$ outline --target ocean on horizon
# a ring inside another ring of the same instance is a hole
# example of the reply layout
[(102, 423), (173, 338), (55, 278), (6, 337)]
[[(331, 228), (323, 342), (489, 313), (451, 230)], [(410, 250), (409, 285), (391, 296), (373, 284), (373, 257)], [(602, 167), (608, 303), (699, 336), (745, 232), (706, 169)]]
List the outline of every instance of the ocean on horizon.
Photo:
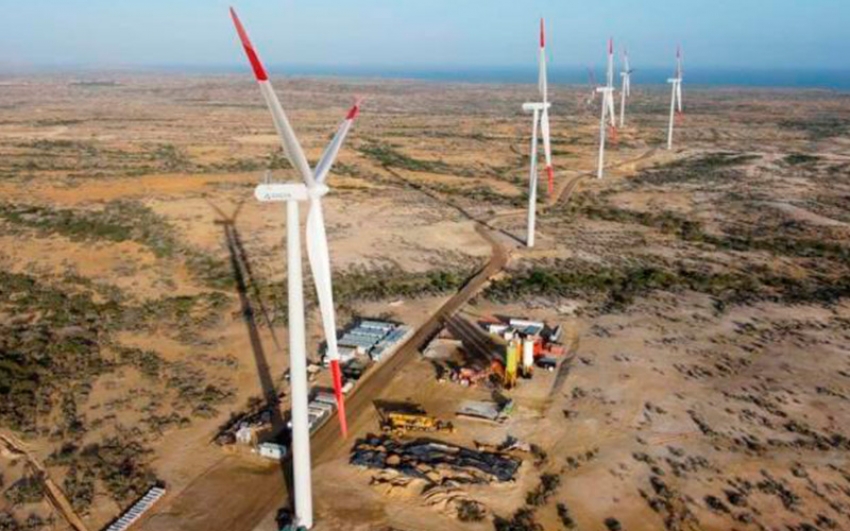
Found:
[[(295, 76), (302, 76), (405, 79), (473, 83), (536, 83), (537, 77), (536, 65), (531, 67), (506, 67), (444, 68), (344, 66), (337, 67), (321, 66), (288, 65), (269, 68), (273, 74)], [(723, 87), (782, 88), (806, 88), (850, 91), (850, 70), (809, 69), (756, 69), (734, 68), (689, 68), (685, 67), (685, 82), (691, 86)], [(550, 83), (576, 85), (589, 84), (588, 68), (571, 67), (559, 68), (550, 66), (548, 76)], [(673, 73), (672, 69), (654, 68), (635, 68), (632, 78), (635, 84), (664, 84)], [(594, 73), (598, 83), (604, 80), (604, 68), (597, 68)], [(241, 71), (241, 67), (232, 67), (218, 70)], [(615, 81), (619, 85), (619, 72)]]

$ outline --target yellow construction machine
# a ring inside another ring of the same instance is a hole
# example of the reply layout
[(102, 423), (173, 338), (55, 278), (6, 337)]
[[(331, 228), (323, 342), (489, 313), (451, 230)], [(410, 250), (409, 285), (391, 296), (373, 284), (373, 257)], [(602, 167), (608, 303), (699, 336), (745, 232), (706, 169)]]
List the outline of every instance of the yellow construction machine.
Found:
[(451, 422), (443, 421), (424, 413), (402, 412), (389, 412), (384, 415), (382, 428), (388, 432), (393, 432), (399, 434), (415, 431), (426, 432), (439, 432), (450, 433), (454, 432), (454, 427)]

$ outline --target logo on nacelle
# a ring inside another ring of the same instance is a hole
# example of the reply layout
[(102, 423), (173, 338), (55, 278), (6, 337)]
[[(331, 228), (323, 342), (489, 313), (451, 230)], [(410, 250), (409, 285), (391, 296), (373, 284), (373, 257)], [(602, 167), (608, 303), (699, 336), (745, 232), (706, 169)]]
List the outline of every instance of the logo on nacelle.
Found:
[(255, 198), (261, 202), (307, 201), (308, 197), (307, 187), (302, 183), (266, 183), (258, 185), (255, 189)]

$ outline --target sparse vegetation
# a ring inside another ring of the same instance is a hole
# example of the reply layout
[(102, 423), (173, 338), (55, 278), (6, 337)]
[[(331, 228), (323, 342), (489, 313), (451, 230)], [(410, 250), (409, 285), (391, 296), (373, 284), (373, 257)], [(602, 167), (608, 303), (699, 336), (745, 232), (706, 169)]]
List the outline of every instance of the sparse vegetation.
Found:
[(0, 323), (0, 417), (5, 425), (21, 431), (34, 430), (38, 416), (52, 409), (54, 393), (60, 388), (91, 377), (104, 371), (107, 366), (97, 340), (105, 332), (106, 326), (115, 321), (120, 309), (113, 303), (97, 304), (88, 294), (71, 294), (39, 283), (29, 276), (0, 272), (0, 311), (8, 315), (18, 316), (18, 320), (8, 319)]
[(483, 520), (486, 516), (486, 512), (480, 503), (478, 503), (472, 500), (460, 500), (458, 504), (457, 515), (458, 519), (462, 522), (478, 522)]
[(813, 155), (802, 153), (792, 153), (785, 156), (783, 160), (788, 164), (792, 166), (802, 165), (814, 163), (820, 161), (820, 157)]
[(357, 266), (353, 266), (348, 269), (334, 274), (333, 283), (335, 300), (345, 303), (361, 300), (380, 300), (397, 297), (415, 298), (442, 294), (455, 291), (461, 287), (471, 274), (471, 271), (457, 270), (433, 270), (421, 273), (405, 271), (398, 267), (389, 266), (373, 269)]
[(362, 154), (385, 167), (401, 169), (410, 171), (436, 173), (439, 174), (451, 174), (455, 173), (449, 165), (442, 161), (428, 161), (413, 158), (400, 152), (397, 147), (387, 143), (374, 141), (369, 143), (363, 144), (359, 149)]
[(108, 437), (97, 443), (90, 444), (80, 448), (72, 444), (66, 444), (49, 458), (48, 464), (70, 466), (69, 473), (63, 485), (72, 503), (79, 510), (83, 510), (91, 504), (93, 496), (93, 484), (95, 480), (99, 481), (116, 500), (126, 503), (144, 494), (157, 480), (145, 460), (151, 451), (130, 438)]
[(848, 127), (847, 120), (843, 118), (831, 115), (822, 115), (818, 116), (808, 116), (803, 119), (786, 119), (779, 121), (777, 125), (781, 128), (805, 133), (810, 140), (818, 140), (845, 135), (848, 133)]
[(73, 240), (89, 241), (102, 239), (114, 242), (134, 241), (146, 246), (159, 257), (169, 257), (174, 255), (177, 244), (173, 231), (167, 222), (147, 207), (139, 203), (128, 201), (112, 201), (100, 210), (67, 209), (53, 208), (35, 205), (0, 204), (0, 217), (13, 224), (33, 228), (48, 234), (58, 234)]
[(740, 180), (742, 173), (738, 167), (761, 158), (757, 155), (729, 152), (716, 152), (683, 159), (643, 171), (628, 180), (630, 187), (690, 184), (710, 184), (718, 182), (734, 182)]
[(550, 498), (560, 486), (560, 475), (548, 473), (542, 475), (540, 479), (540, 483), (534, 490), (527, 493), (526, 500), (526, 504), (530, 506), (538, 507), (546, 504)]
[(494, 526), (496, 531), (543, 531), (543, 527), (540, 523), (536, 521), (534, 511), (527, 508), (521, 508), (509, 519), (498, 516), (494, 518)]
[(33, 503), (37, 503), (44, 499), (45, 494), (43, 493), (42, 480), (38, 476), (32, 475), (26, 475), (7, 488), (4, 494), (5, 498), (13, 505), (17, 505)]
[(686, 289), (715, 296), (720, 307), (730, 304), (754, 302), (760, 300), (777, 300), (792, 303), (806, 302), (828, 304), (850, 295), (850, 285), (845, 277), (835, 278), (813, 275), (807, 279), (799, 279), (775, 274), (762, 267), (752, 267), (750, 273), (717, 273), (680, 264), (671, 266), (659, 265), (626, 265), (619, 267), (606, 267), (575, 261), (555, 261), (546, 265), (531, 266), (491, 283), (483, 295), (494, 301), (509, 301), (535, 296), (556, 298), (585, 297), (600, 299), (604, 311), (621, 309), (631, 304), (637, 296), (644, 295), (656, 290), (671, 291)]

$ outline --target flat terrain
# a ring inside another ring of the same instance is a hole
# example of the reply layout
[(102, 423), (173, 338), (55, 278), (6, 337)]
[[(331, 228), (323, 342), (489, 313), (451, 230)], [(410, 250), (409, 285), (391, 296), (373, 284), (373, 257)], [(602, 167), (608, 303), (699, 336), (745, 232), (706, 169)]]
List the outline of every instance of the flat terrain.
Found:
[[(542, 193), (537, 247), (523, 249), (529, 118), (517, 110), (535, 91), (529, 86), (292, 79), (275, 81), (310, 160), (315, 162), (355, 93), (367, 100), (332, 177), (326, 209), (340, 325), (358, 316), (383, 316), (421, 327), (487, 263), (494, 278), (458, 314), (469, 321), (493, 314), (525, 315), (565, 325), (577, 356), (564, 381), (542, 373), (516, 388), (517, 414), (498, 427), (458, 420), (458, 433), (440, 437), (459, 444), (500, 443), (508, 434), (543, 449), (546, 459), (525, 459), (515, 483), (455, 487), (485, 508), (480, 522), (460, 522), (450, 504), (429, 502), (414, 486), (392, 492), (372, 483), (375, 473), (347, 465), (353, 440), (379, 428), (370, 399), (414, 401), (447, 418), (460, 400), (489, 397), (489, 390), (437, 382), (433, 365), (414, 351), (361, 397), (349, 442), (321, 432), (316, 451), (315, 488), (318, 529), (573, 529), (838, 529), (850, 527), (850, 362), (848, 356), (850, 273), (850, 96), (820, 91), (686, 90), (686, 109), (672, 153), (663, 149), (667, 91), (636, 89), (626, 126), (608, 153), (609, 171), (601, 182), (594, 179), (597, 107), (585, 105), (586, 90), (556, 86), (552, 99), (557, 198)], [(24, 441), (89, 529), (101, 529), (157, 480), (170, 491), (143, 527), (150, 529), (209, 529), (210, 514), (229, 514), (221, 529), (274, 529), (274, 512), (285, 503), (285, 478), (277, 467), (225, 452), (211, 441), (230, 417), (279, 394), (286, 409), (286, 311), (283, 209), (253, 202), (252, 188), (269, 169), (275, 179), (293, 178), (251, 77), (195, 77), (104, 74), (86, 77), (0, 78), (0, 428)], [(1, 452), (0, 523), (10, 529), (70, 528), (20, 454), (8, 448)], [(310, 287), (309, 350), (319, 351), (320, 323)], [(526, 496), (548, 478), (546, 496)]]

